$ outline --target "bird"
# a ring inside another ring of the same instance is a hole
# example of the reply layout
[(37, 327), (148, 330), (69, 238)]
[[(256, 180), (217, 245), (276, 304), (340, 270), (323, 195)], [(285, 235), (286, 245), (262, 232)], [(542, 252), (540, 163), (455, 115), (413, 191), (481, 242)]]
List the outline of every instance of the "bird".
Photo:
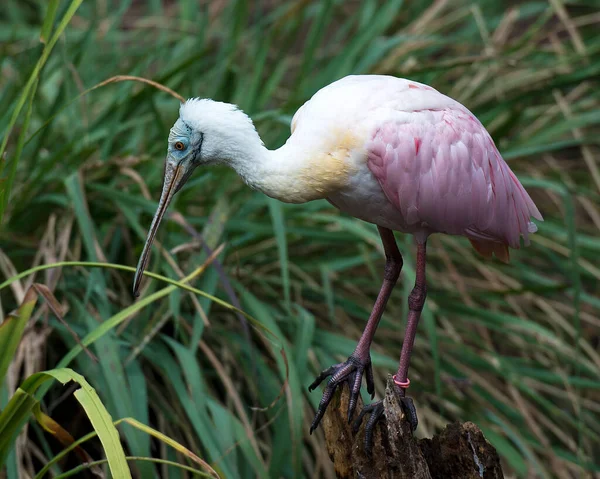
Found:
[[(392, 379), (414, 430), (418, 420), (412, 399), (405, 395), (410, 383), (408, 372), (419, 319), (427, 297), (426, 250), (428, 238), (433, 234), (464, 236), (483, 257), (509, 262), (509, 248), (516, 249), (529, 244), (529, 235), (538, 229), (532, 219), (543, 220), (538, 208), (503, 158), (486, 128), (465, 106), (428, 85), (411, 80), (385, 75), (348, 75), (322, 88), (297, 110), (291, 121), (291, 134), (283, 146), (273, 151), (266, 148), (249, 116), (235, 105), (204, 98), (192, 98), (180, 104), (179, 117), (169, 132), (162, 191), (139, 261), (133, 283), (134, 297), (138, 294), (143, 273), (147, 266), (154, 237), (172, 199), (198, 166), (224, 165), (233, 168), (248, 186), (282, 202), (296, 204), (323, 199), (344, 213), (375, 225), (381, 238), (385, 259), (381, 288), (356, 348), (347, 360), (323, 370), (309, 387), (310, 392), (329, 377), (310, 429), (311, 433), (317, 428), (337, 388), (346, 382), (350, 390), (348, 421), (353, 419), (364, 375), (368, 393), (374, 398), (375, 389), (370, 350), (379, 322), (402, 269), (403, 261), (393, 232), (413, 234), (416, 245), (416, 272), (414, 286), (408, 298), (408, 313), (398, 368)], [(364, 407), (354, 424), (355, 432), (366, 414), (370, 414), (365, 431), (365, 449), (371, 451), (374, 427), (384, 413), (381, 400)]]

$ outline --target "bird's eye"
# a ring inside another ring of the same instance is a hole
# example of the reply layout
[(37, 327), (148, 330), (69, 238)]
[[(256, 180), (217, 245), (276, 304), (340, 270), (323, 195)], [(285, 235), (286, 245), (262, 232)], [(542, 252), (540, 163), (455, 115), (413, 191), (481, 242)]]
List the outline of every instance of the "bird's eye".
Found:
[(185, 149), (185, 146), (183, 142), (179, 141), (174, 144), (174, 148), (177, 150), (182, 151)]

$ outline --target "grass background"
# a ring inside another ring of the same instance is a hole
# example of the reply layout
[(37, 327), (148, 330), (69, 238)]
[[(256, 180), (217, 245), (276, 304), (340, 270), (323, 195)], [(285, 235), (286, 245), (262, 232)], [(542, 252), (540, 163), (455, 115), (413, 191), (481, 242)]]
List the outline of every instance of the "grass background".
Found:
[[(481, 260), (463, 238), (433, 237), (429, 251), (429, 292), (411, 365), (412, 393), (421, 419), (417, 435), (429, 437), (453, 419), (476, 421), (501, 455), (508, 477), (596, 477), (600, 472), (600, 263), (600, 171), (598, 167), (600, 128), (600, 11), (595, 0), (511, 1), (237, 1), (87, 1), (78, 8), (50, 53), (48, 37), (75, 2), (4, 0), (0, 17), (0, 129), (8, 146), (2, 160), (3, 223), (0, 232), (0, 269), (5, 279), (39, 265), (83, 261), (135, 266), (159, 194), (168, 130), (178, 115), (178, 102), (161, 88), (113, 76), (128, 75), (152, 80), (183, 95), (208, 97), (236, 103), (252, 117), (266, 144), (273, 149), (285, 142), (293, 112), (321, 87), (349, 73), (386, 73), (425, 82), (467, 105), (489, 129), (500, 150), (536, 202), (545, 218), (529, 249), (514, 251), (510, 265)], [(132, 307), (131, 272), (80, 265), (55, 267), (22, 277), (1, 290), (0, 321), (21, 302), (29, 283), (45, 283), (62, 303), (65, 319), (81, 338), (103, 326), (109, 331), (89, 346), (99, 361), (81, 353), (70, 363), (96, 390), (114, 418), (132, 417), (165, 433), (201, 456), (225, 477), (334, 477), (321, 434), (307, 435), (320, 394), (306, 389), (318, 371), (352, 353), (379, 287), (383, 259), (375, 226), (341, 215), (324, 201), (285, 206), (247, 189), (231, 170), (198, 170), (175, 199), (171, 220), (163, 223), (149, 270), (176, 280), (216, 258), (191, 284), (252, 315), (273, 334), (250, 326), (243, 316), (214, 300), (146, 279), (142, 301)], [(0, 403), (28, 374), (59, 365), (75, 340), (45, 306), (39, 306), (17, 352)], [(406, 264), (378, 331), (372, 353), (378, 395), (399, 357), (407, 297), (414, 279), (412, 238), (397, 235)], [(17, 442), (4, 474), (11, 479), (20, 471), (31, 477), (62, 448), (33, 421)], [(92, 429), (68, 388), (55, 387), (45, 396), (45, 411), (77, 438)], [(185, 463), (186, 459), (136, 429), (123, 427), (121, 436), (128, 453)], [(169, 465), (131, 464), (138, 477), (187, 477), (190, 473)], [(72, 456), (52, 468), (55, 475), (80, 463)], [(20, 98), (25, 99), (14, 128), (8, 129)], [(94, 459), (103, 456), (98, 443), (86, 447)], [(31, 76), (37, 61), (48, 54), (40, 74)], [(31, 77), (31, 96), (21, 96)]]

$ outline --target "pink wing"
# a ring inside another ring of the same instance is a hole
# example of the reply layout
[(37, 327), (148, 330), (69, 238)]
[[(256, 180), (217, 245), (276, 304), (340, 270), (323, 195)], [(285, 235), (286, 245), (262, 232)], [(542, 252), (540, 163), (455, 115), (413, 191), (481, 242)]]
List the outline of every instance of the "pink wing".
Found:
[(518, 248), (521, 234), (528, 245), (528, 234), (536, 231), (536, 226), (530, 222), (530, 215), (542, 221), (542, 216), (526, 191), (502, 158), (488, 132), (467, 109), (445, 108), (438, 110), (423, 110), (410, 112), (409, 120), (391, 121), (377, 128), (368, 146), (368, 166), (379, 182), (387, 197), (401, 213), (406, 224), (421, 232), (423, 237), (435, 232), (467, 236), (480, 253), (490, 257), (493, 251), (500, 259), (508, 260), (508, 246)]

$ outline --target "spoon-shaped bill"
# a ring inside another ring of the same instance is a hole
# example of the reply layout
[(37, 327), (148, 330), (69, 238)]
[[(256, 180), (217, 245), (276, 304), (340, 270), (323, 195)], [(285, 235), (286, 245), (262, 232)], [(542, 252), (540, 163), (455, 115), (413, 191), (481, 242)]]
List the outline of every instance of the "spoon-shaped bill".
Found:
[(133, 287), (133, 293), (134, 297), (139, 297), (139, 289), (144, 270), (146, 269), (150, 254), (152, 244), (159, 226), (164, 215), (175, 193), (179, 190), (186, 178), (185, 172), (185, 168), (181, 163), (177, 164), (167, 161), (165, 168), (164, 180), (163, 187), (158, 207), (151, 224), (142, 253), (139, 260), (134, 278)]

